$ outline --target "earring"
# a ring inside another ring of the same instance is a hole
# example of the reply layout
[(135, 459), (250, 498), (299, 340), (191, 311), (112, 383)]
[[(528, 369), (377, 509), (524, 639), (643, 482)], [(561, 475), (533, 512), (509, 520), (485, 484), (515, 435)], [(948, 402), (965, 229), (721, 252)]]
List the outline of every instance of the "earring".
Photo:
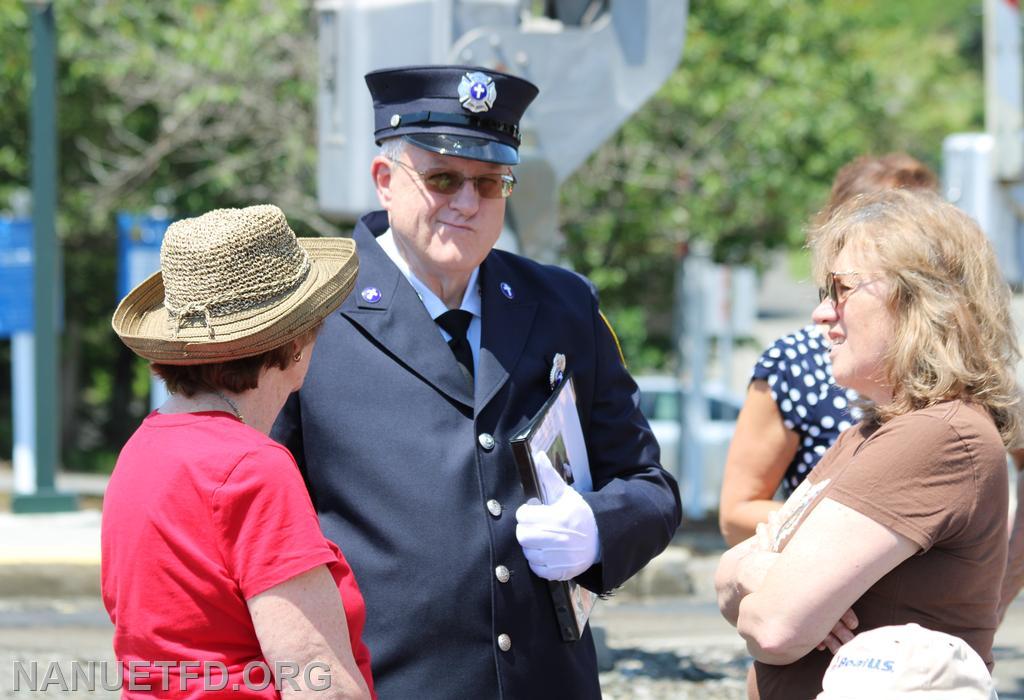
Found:
[(301, 350), (294, 354), (293, 356), (293, 361), (296, 363), (300, 362), (302, 358), (302, 352)]

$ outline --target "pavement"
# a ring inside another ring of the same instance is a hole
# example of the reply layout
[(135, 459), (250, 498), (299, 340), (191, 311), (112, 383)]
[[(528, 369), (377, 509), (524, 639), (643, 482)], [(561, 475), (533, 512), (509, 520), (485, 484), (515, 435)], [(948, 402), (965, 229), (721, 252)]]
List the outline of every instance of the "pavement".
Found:
[[(55, 597), (98, 596), (100, 591), (100, 510), (85, 509), (73, 512), (50, 514), (14, 514), (0, 510), (0, 599), (21, 596)], [(56, 490), (88, 497), (92, 503), (102, 496), (108, 479), (104, 476), (87, 474), (57, 474)], [(9, 465), (0, 464), (0, 493), (11, 494), (13, 480)]]

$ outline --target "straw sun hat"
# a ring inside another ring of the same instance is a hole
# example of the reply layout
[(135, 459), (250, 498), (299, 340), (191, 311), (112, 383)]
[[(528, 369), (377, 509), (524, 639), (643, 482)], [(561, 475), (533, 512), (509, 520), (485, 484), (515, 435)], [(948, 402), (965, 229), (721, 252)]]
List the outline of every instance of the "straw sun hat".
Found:
[(354, 240), (342, 238), (296, 238), (280, 209), (272, 205), (260, 205), (239, 209), (220, 209), (169, 225), (160, 252), (161, 270), (142, 282), (119, 303), (112, 320), (112, 327), (126, 345), (142, 357), (162, 364), (183, 365), (230, 361), (270, 351), (305, 333), (338, 307), (354, 286), (358, 265)]

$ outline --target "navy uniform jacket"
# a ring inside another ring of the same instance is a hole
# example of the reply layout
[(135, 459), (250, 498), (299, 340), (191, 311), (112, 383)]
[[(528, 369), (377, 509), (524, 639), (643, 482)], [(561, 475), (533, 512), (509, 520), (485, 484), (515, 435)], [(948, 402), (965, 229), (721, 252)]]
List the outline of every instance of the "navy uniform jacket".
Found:
[[(575, 273), (496, 250), (481, 264), (482, 326), (474, 396), (454, 357), (415, 291), (373, 239), (389, 227), (384, 211), (366, 215), (354, 229), (361, 264), (355, 291), (323, 325), (303, 388), (290, 398), (272, 433), (292, 451), (304, 473), (326, 535), (343, 549), (366, 600), (367, 618), (364, 639), (371, 651), (376, 688), (381, 698), (600, 698), (594, 647), (589, 630), (579, 643), (562, 642), (547, 584), (531, 573), (515, 535), (515, 510), (525, 499), (508, 440), (528, 422), (550, 394), (548, 378), (554, 354), (563, 353), (573, 377), (596, 492), (584, 495), (595, 514), (601, 543), (601, 561), (576, 579), (596, 593), (615, 589), (666, 547), (681, 520), (677, 483), (659, 464), (659, 447), (637, 407), (637, 387), (622, 365), (614, 339), (599, 313), (593, 289)], [(359, 293), (368, 286), (378, 288), (382, 298), (370, 304)], [(499, 565), (511, 574), (503, 584), (495, 573)], [(497, 641), (505, 633), (512, 646), (503, 652)], [(511, 300), (499, 288), (504, 281), (514, 292)]]

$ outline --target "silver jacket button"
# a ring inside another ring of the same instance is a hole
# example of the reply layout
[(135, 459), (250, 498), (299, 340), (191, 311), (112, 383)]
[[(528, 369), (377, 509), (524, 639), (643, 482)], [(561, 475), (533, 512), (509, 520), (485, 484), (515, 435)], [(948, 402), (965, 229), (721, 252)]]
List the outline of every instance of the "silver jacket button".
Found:
[(486, 506), (491, 515), (495, 517), (499, 517), (502, 512), (502, 507), (500, 503), (493, 499), (487, 500)]
[(495, 445), (495, 441), (492, 435), (486, 432), (482, 433), (478, 436), (478, 441), (480, 445), (485, 451), (492, 451)]
[(496, 577), (500, 583), (507, 583), (510, 577), (510, 572), (508, 568), (504, 565), (500, 565), (495, 568), (495, 573)]
[(510, 636), (503, 633), (498, 636), (498, 645), (501, 650), (505, 652), (510, 651), (512, 644)]

